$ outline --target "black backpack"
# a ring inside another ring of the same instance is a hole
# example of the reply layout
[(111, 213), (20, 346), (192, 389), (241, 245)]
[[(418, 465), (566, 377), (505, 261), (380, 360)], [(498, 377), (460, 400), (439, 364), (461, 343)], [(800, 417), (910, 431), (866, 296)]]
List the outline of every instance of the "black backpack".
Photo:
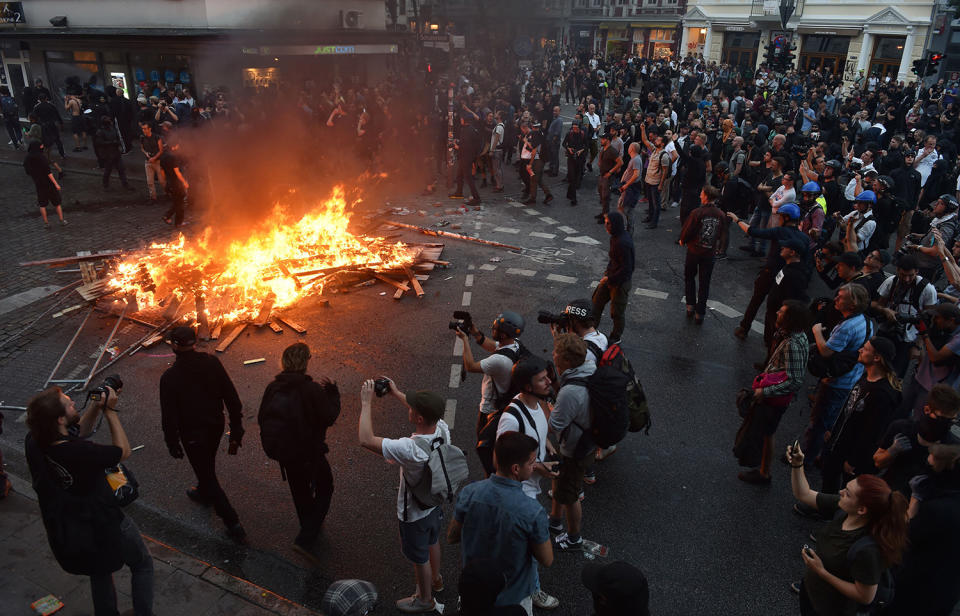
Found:
[(808, 362), (808, 371), (817, 378), (834, 378), (842, 376), (854, 369), (858, 361), (859, 350), (866, 341), (870, 339), (877, 330), (876, 325), (872, 319), (868, 318), (865, 314), (861, 314), (866, 324), (866, 330), (864, 339), (855, 349), (836, 352), (825, 358), (819, 352), (815, 342), (811, 345)]
[[(497, 435), (497, 430), (501, 416), (504, 412), (508, 412), (515, 417), (520, 426), (524, 427), (524, 420), (520, 413), (520, 406), (513, 404), (511, 399), (504, 407), (488, 414), (484, 426), (480, 428), (478, 435), (478, 441), (475, 449), (485, 472), (488, 476), (494, 474), (496, 470), (493, 460), (493, 453)], [(534, 421), (525, 408), (522, 408), (523, 414), (526, 418), (528, 423), (536, 429)]]
[[(494, 355), (502, 355), (508, 358), (515, 365), (520, 360), (531, 356), (531, 352), (517, 339), (518, 350), (514, 350), (510, 348), (502, 348), (495, 351)], [(499, 410), (503, 408), (520, 392), (513, 387), (512, 382), (506, 391), (501, 392), (497, 389), (495, 381), (493, 382), (494, 390), (497, 394), (494, 402), (495, 408)]]
[(570, 379), (566, 384), (574, 384), (584, 386), (589, 393), (590, 426), (586, 428), (574, 422), (582, 431), (589, 434), (593, 443), (598, 447), (607, 448), (620, 442), (626, 435), (630, 427), (630, 408), (627, 391), (631, 383), (629, 375), (614, 365), (601, 365), (587, 378)]
[(261, 443), (267, 457), (280, 462), (281, 467), (302, 464), (311, 460), (316, 450), (324, 447), (322, 443), (317, 443), (313, 433), (313, 429), (305, 414), (305, 407), (300, 385), (277, 388), (261, 407), (258, 416)]

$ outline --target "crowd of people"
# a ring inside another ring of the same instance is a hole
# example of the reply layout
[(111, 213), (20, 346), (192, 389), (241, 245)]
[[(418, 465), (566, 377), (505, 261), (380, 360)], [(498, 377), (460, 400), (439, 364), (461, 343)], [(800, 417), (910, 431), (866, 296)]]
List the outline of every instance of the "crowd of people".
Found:
[[(767, 355), (736, 401), (743, 420), (734, 447), (746, 484), (770, 485), (776, 460), (790, 465), (796, 513), (824, 521), (801, 552), (807, 572), (795, 588), (802, 614), (907, 613), (949, 614), (960, 598), (960, 571), (951, 558), (960, 545), (960, 440), (954, 427), (960, 408), (960, 288), (957, 83), (920, 87), (871, 74), (845, 85), (835, 73), (754, 71), (709, 63), (693, 54), (678, 61), (632, 57), (609, 59), (585, 53), (549, 53), (528, 68), (518, 69), (495, 54), (470, 51), (451, 70), (449, 83), (425, 88), (405, 106), (386, 86), (301, 90), (294, 105), (311, 126), (352, 147), (365, 169), (383, 169), (396, 162), (395, 149), (415, 144), (431, 161), (417, 169), (427, 195), (445, 181), (454, 197), (480, 204), (484, 188), (496, 194), (519, 187), (525, 204), (554, 202), (550, 181), (565, 162), (568, 203), (578, 206), (581, 187), (595, 183), (599, 205), (595, 218), (610, 233), (610, 262), (592, 298), (570, 301), (555, 332), (552, 362), (532, 355), (518, 342), (525, 325), (521, 315), (504, 310), (487, 336), (473, 324), (460, 329), (465, 372), (483, 373), (477, 428), (478, 443), (491, 425), (489, 477), (461, 490), (445, 537), (462, 546), (462, 614), (517, 614), (558, 607), (559, 601), (540, 586), (538, 568), (551, 566), (555, 551), (582, 551), (582, 487), (595, 481), (594, 464), (616, 450), (593, 442), (590, 379), (624, 335), (626, 305), (635, 263), (634, 241), (658, 228), (662, 213), (675, 211), (682, 223), (686, 315), (703, 325), (716, 264), (743, 233), (739, 251), (761, 260), (742, 319), (732, 333), (745, 341), (761, 308), (765, 306), (762, 340)], [(396, 602), (400, 611), (433, 612), (445, 583), (439, 573), (442, 510), (411, 496), (436, 443), (451, 444), (442, 398), (430, 392), (403, 393), (390, 379), (362, 384), (359, 429), (360, 446), (401, 467), (397, 504), (401, 552), (414, 569), (417, 592)], [(178, 360), (161, 381), (164, 432), (172, 457), (188, 457), (198, 477), (188, 497), (213, 506), (234, 538), (246, 535), (212, 469), (227, 404), (234, 453), (243, 438), (236, 392), (218, 361), (194, 350), (195, 332), (178, 327), (171, 339)], [(255, 127), (277, 110), (264, 104), (272, 94), (253, 95), (234, 107), (213, 91), (199, 103), (183, 90), (139, 98), (134, 115), (102, 114), (100, 132), (114, 127), (117, 150), (130, 149), (136, 119), (152, 198), (154, 177), (172, 196), (169, 220), (181, 225), (189, 176), (177, 166), (175, 133), (208, 122)], [(340, 413), (337, 386), (305, 376), (309, 350), (302, 346), (284, 353), (284, 371), (268, 389), (261, 405), (261, 437), (268, 435), (272, 408), (303, 407), (309, 434), (322, 435)], [(308, 559), (328, 507), (333, 478), (321, 451), (301, 457), (279, 452), (301, 524), (295, 547)], [(645, 613), (648, 591), (642, 572), (623, 562), (584, 569), (584, 582), (594, 595), (596, 614)], [(55, 390), (33, 400), (27, 418), (36, 444), (48, 451), (94, 447), (70, 434), (70, 424), (88, 432), (67, 398)], [(414, 435), (395, 439), (378, 436), (370, 419), (374, 393), (389, 394), (407, 408)], [(43, 208), (60, 188), (42, 152), (60, 144), (39, 120), (27, 160)], [(121, 559), (134, 569), (135, 605), (146, 605), (147, 569), (131, 523), (119, 513), (117, 545), (131, 545)], [(810, 415), (805, 435), (778, 457), (774, 436), (787, 407), (810, 400)], [(114, 447), (98, 450), (97, 469), (118, 464), (130, 451), (108, 397), (101, 410), (114, 433)], [(94, 600), (105, 601), (112, 584), (100, 571), (94, 577)], [(550, 479), (549, 511), (538, 503), (541, 478)], [(613, 324), (609, 337), (597, 330), (608, 303)], [(561, 117), (560, 102), (577, 107), (569, 127)], [(86, 114), (89, 103), (69, 99), (66, 111)], [(107, 178), (118, 157), (112, 147), (103, 154)], [(76, 453), (50, 456), (68, 469)], [(475, 360), (469, 338), (490, 355)], [(820, 475), (820, 491), (811, 490), (807, 475)], [(199, 400), (186, 393), (207, 384)], [(643, 205), (646, 216), (635, 222), (634, 210)], [(322, 164), (343, 165), (333, 155)], [(513, 164), (517, 180), (503, 172)]]

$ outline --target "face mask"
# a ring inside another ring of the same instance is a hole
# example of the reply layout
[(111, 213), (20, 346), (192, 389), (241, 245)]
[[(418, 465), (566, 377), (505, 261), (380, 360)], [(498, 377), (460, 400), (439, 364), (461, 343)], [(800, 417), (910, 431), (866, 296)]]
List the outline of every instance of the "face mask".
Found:
[(937, 443), (948, 433), (953, 423), (953, 419), (933, 416), (925, 414), (919, 419), (918, 426), (918, 433), (927, 443)]

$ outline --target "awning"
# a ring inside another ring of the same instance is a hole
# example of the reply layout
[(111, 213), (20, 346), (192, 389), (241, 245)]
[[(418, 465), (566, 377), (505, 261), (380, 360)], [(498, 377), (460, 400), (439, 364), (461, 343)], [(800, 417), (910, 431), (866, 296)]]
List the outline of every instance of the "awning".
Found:
[(675, 28), (679, 26), (679, 22), (665, 23), (654, 23), (634, 22), (629, 24), (633, 28)]
[(854, 37), (860, 34), (860, 28), (831, 28), (828, 26), (817, 27), (819, 26), (807, 26), (805, 27), (798, 27), (797, 32), (801, 34), (827, 36), (839, 36)]

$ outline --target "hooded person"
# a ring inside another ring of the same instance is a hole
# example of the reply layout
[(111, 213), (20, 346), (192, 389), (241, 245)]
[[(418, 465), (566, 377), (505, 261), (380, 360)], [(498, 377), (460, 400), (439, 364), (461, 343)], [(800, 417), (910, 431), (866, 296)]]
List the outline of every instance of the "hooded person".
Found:
[(604, 274), (593, 294), (593, 319), (595, 324), (599, 326), (604, 308), (610, 303), (610, 311), (613, 322), (613, 328), (609, 337), (610, 344), (619, 344), (625, 327), (625, 311), (629, 295), (630, 283), (635, 264), (635, 253), (632, 237), (627, 231), (624, 217), (618, 212), (608, 212), (604, 219), (605, 228), (610, 236), (608, 265)]
[(50, 204), (54, 206), (61, 225), (66, 225), (67, 223), (63, 216), (62, 208), (61, 189), (51, 170), (50, 165), (43, 151), (43, 144), (39, 141), (31, 141), (28, 146), (28, 152), (23, 163), (24, 171), (34, 182), (37, 194), (37, 201), (45, 228), (50, 229), (46, 210), (46, 206)]

